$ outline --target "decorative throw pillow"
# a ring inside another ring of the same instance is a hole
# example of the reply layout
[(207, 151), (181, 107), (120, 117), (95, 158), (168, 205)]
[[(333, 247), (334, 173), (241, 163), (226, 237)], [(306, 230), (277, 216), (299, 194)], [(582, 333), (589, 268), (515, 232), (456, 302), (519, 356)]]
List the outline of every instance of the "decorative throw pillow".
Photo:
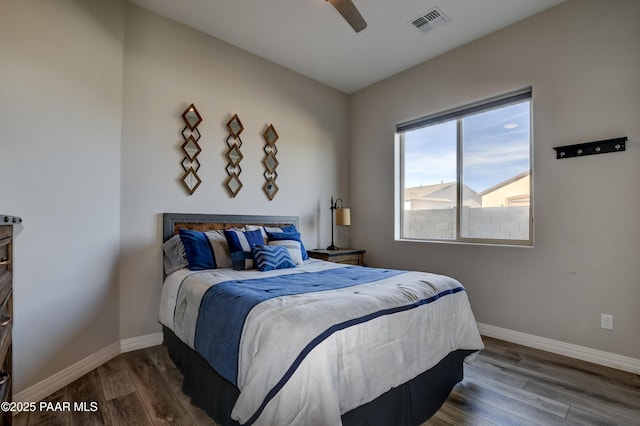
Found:
[(245, 270), (254, 268), (253, 256), (251, 251), (254, 246), (264, 244), (262, 234), (260, 230), (249, 231), (231, 230), (224, 230), (224, 234), (228, 244), (233, 270)]
[(245, 225), (245, 230), (249, 231), (256, 230), (260, 230), (262, 234), (264, 241), (266, 245), (268, 241), (267, 236), (267, 232), (283, 232), (283, 229), (279, 227), (275, 227), (259, 225)]
[(268, 242), (268, 246), (283, 246), (287, 248), (295, 264), (298, 265), (303, 263), (302, 246), (299, 232), (267, 232)]
[[(299, 232), (294, 225), (288, 225), (290, 226), (285, 226), (281, 228), (283, 232), (293, 232), (297, 233)], [(309, 259), (309, 257), (304, 246), (300, 238), (300, 244), (302, 255), (302, 259), (305, 260)]]
[(226, 239), (220, 231), (208, 231), (206, 232), (183, 229), (179, 229), (180, 240), (184, 248), (189, 269), (192, 270), (198, 270), (220, 268), (230, 268), (232, 264)]
[(256, 266), (261, 272), (278, 269), (293, 268), (296, 266), (287, 248), (283, 246), (253, 246), (252, 252)]
[[(268, 242), (268, 233), (271, 232), (273, 233), (278, 232), (299, 232), (294, 225), (289, 225), (281, 227), (274, 227), (258, 225), (246, 225), (245, 228), (247, 230), (260, 230), (263, 236), (264, 242), (266, 245)], [(303, 244), (300, 239), (300, 247), (302, 255), (302, 259), (305, 260), (310, 259)]]
[(226, 239), (222, 230), (213, 230), (211, 231), (206, 231), (205, 234), (209, 240), (210, 243), (213, 250), (217, 266), (217, 268), (232, 268), (232, 263), (229, 252), (229, 248)]

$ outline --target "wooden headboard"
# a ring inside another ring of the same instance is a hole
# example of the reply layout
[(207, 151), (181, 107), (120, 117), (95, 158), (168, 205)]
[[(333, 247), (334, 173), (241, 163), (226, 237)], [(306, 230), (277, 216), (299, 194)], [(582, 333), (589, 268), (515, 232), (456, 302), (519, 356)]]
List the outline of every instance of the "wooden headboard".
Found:
[(298, 216), (268, 216), (246, 215), (229, 215), (207, 214), (171, 213), (163, 213), (163, 241), (167, 240), (177, 233), (179, 228), (203, 231), (227, 229), (249, 225), (260, 225), (277, 227), (279, 226), (294, 225), (298, 228)]

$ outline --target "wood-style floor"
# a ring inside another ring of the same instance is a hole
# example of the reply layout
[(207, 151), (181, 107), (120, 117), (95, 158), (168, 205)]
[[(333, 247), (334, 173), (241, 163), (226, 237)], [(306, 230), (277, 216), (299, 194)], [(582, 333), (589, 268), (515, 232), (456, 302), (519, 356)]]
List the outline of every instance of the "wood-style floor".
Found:
[[(465, 380), (455, 387), (449, 399), (438, 413), (423, 426), (456, 425), (525, 425), (611, 425), (640, 426), (640, 376), (492, 339), (484, 338), (486, 347), (465, 369)], [(182, 376), (172, 362), (162, 345), (121, 355), (47, 398), (51, 402), (97, 402), (98, 411), (92, 412), (47, 412), (41, 411), (15, 416), (13, 424), (18, 426), (47, 425), (144, 425), (167, 424), (192, 425), (215, 425), (203, 411), (191, 405), (188, 398), (181, 391)]]

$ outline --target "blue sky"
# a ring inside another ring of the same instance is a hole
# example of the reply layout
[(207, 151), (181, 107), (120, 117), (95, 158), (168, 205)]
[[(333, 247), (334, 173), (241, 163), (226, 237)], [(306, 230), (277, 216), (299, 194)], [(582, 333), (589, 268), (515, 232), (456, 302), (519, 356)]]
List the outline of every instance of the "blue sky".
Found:
[[(530, 103), (528, 101), (465, 117), (463, 121), (463, 177), (464, 183), (479, 192), (506, 180), (523, 172), (529, 170), (530, 160), (529, 140), (530, 136), (529, 113)], [(456, 121), (451, 121), (405, 133), (405, 187), (410, 187), (456, 181)]]

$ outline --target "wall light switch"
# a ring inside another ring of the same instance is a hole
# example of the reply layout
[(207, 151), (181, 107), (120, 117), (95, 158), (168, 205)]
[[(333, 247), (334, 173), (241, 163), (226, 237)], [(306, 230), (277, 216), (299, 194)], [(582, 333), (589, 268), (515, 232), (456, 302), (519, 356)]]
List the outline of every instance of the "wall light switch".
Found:
[(612, 330), (613, 328), (613, 316), (609, 314), (601, 314), (601, 328), (604, 329)]

